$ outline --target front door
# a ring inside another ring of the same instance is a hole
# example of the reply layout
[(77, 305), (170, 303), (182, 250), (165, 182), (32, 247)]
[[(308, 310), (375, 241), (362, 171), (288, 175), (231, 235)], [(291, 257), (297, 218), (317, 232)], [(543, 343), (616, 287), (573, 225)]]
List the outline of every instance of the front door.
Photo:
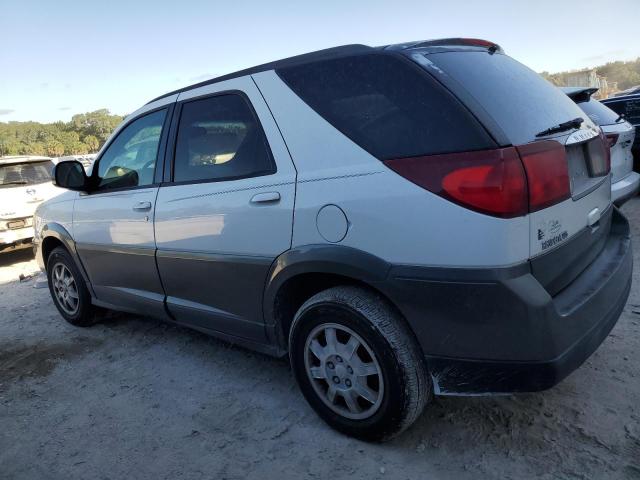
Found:
[(201, 328), (259, 342), (266, 338), (262, 312), (262, 295), (269, 268), (278, 255), (290, 248), (291, 242), (296, 173), (283, 140), (263, 99), (249, 76), (211, 85), (180, 94), (175, 115), (179, 120), (175, 142), (175, 155), (170, 183), (160, 188), (156, 208), (157, 264), (167, 296), (167, 307), (177, 321)]
[(154, 209), (158, 188), (154, 179), (156, 166), (163, 135), (164, 126), (167, 122), (168, 108), (162, 108), (140, 116), (121, 129), (96, 162), (91, 180), (95, 187), (90, 194), (80, 194), (74, 205), (73, 233), (80, 258), (86, 269), (98, 301), (125, 310), (164, 317), (164, 295), (155, 263), (155, 246), (153, 224)]

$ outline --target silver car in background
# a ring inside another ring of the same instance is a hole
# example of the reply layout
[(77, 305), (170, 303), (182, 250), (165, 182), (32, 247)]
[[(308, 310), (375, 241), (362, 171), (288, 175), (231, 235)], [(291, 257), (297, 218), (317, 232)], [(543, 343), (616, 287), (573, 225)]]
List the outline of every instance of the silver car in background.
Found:
[(635, 127), (620, 115), (591, 97), (599, 89), (590, 87), (563, 87), (562, 90), (577, 103), (590, 119), (600, 126), (607, 139), (610, 148), (611, 156), (612, 192), (612, 201), (619, 206), (629, 199), (637, 194), (640, 187), (640, 174), (633, 170), (633, 159), (632, 148), (635, 136)]

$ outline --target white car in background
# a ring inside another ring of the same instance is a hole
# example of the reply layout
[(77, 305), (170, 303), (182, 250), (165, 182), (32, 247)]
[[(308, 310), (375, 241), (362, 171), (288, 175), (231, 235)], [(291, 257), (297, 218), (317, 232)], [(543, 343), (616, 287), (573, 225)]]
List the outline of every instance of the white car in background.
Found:
[(634, 161), (632, 151), (635, 135), (635, 127), (620, 115), (591, 97), (599, 89), (590, 87), (563, 87), (562, 89), (587, 115), (592, 121), (599, 125), (605, 135), (610, 148), (611, 155), (612, 195), (612, 202), (619, 206), (637, 194), (640, 187), (640, 174), (633, 170)]
[(33, 216), (36, 209), (43, 201), (50, 199), (64, 191), (52, 185), (51, 176), (54, 162), (50, 157), (32, 156), (12, 156), (8, 157), (0, 157), (0, 252), (11, 249), (29, 245), (33, 236)]

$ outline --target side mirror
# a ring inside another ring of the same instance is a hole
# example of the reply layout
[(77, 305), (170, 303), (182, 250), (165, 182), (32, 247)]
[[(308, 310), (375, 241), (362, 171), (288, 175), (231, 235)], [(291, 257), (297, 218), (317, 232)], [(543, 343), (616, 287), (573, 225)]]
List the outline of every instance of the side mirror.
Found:
[(53, 181), (54, 185), (71, 190), (85, 192), (88, 190), (89, 180), (81, 163), (75, 160), (70, 161), (64, 161), (55, 165), (53, 171)]

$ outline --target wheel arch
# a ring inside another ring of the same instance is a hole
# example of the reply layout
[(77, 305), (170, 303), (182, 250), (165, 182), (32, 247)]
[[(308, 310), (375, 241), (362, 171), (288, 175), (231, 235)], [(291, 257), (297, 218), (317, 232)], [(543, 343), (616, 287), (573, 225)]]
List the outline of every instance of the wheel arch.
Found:
[(292, 249), (280, 255), (274, 262), (267, 277), (263, 301), (263, 312), (268, 335), (283, 354), (288, 350), (287, 340), (289, 329), (294, 316), (299, 307), (309, 298), (320, 291), (339, 285), (356, 285), (375, 291), (389, 302), (396, 309), (398, 308), (385, 292), (383, 286), (391, 266), (383, 259), (363, 251), (349, 247), (334, 245), (309, 245)]
[(94, 297), (94, 293), (89, 278), (82, 262), (78, 254), (73, 238), (67, 229), (59, 223), (52, 222), (45, 224), (41, 231), (41, 238), (37, 245), (37, 250), (36, 255), (38, 262), (42, 264), (44, 270), (46, 270), (46, 266), (49, 255), (56, 247), (62, 247), (66, 249), (73, 259), (82, 275), (92, 297)]

